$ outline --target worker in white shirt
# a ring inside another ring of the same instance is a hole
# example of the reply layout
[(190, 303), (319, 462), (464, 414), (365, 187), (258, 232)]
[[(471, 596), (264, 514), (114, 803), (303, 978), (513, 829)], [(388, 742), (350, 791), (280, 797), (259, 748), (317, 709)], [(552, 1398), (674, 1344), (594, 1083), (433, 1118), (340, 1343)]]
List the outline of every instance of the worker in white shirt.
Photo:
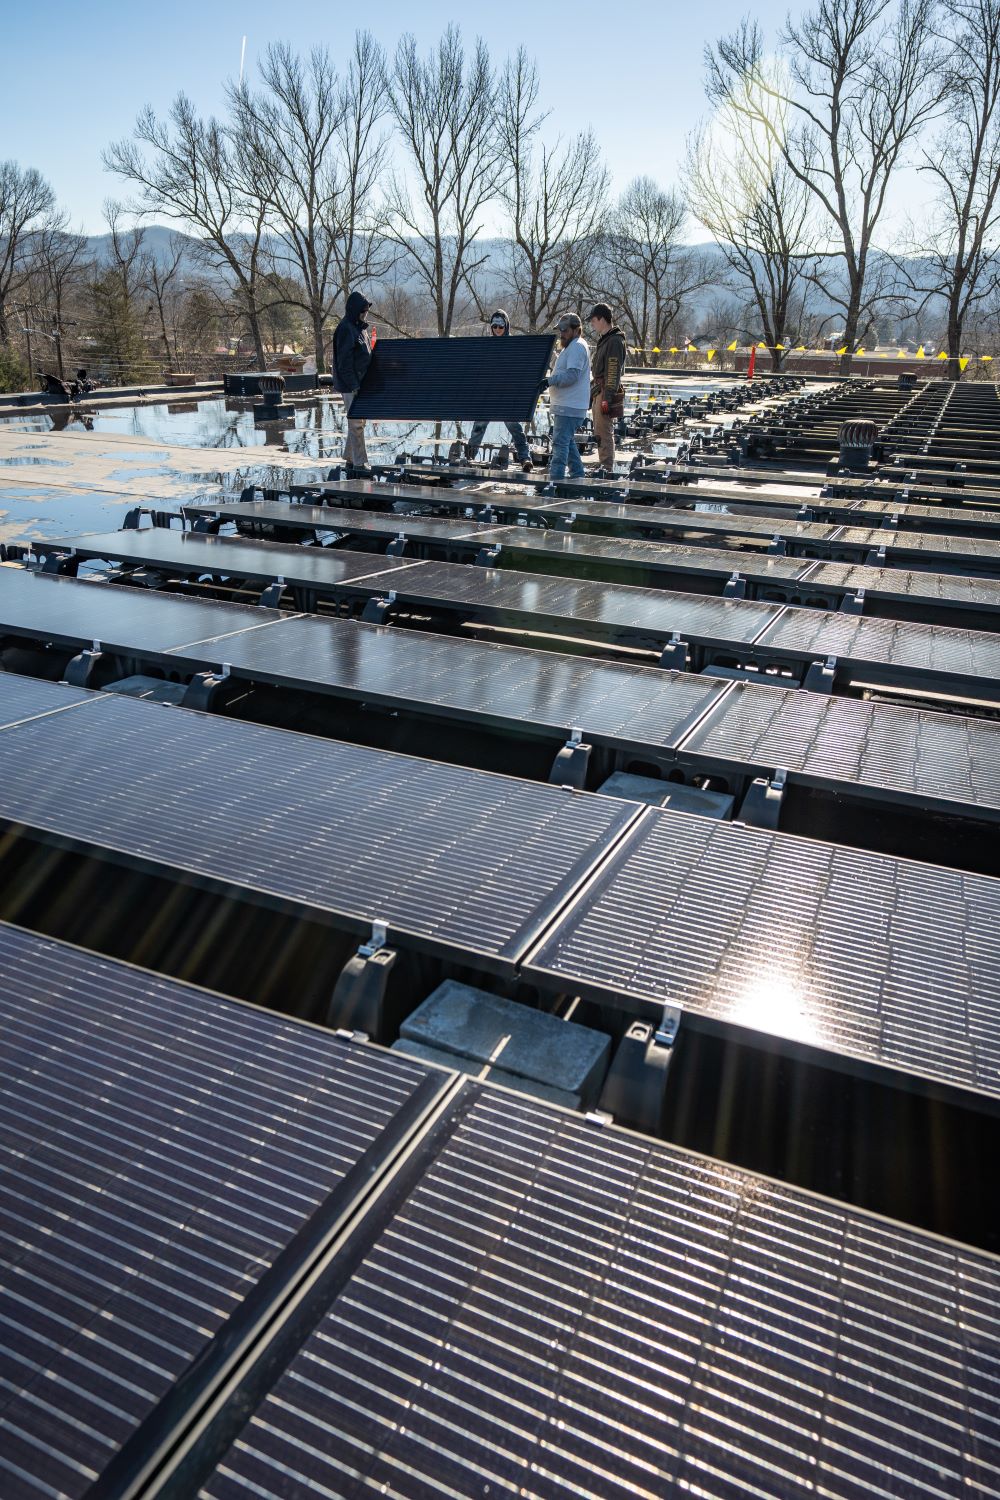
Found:
[(582, 337), (582, 321), (575, 313), (562, 315), (557, 324), (562, 347), (554, 367), (545, 383), (551, 391), (550, 399), (552, 423), (549, 478), (555, 481), (567, 477), (567, 464), (569, 478), (582, 478), (585, 471), (575, 439), (575, 432), (588, 413), (590, 405), (591, 368), (589, 348)]

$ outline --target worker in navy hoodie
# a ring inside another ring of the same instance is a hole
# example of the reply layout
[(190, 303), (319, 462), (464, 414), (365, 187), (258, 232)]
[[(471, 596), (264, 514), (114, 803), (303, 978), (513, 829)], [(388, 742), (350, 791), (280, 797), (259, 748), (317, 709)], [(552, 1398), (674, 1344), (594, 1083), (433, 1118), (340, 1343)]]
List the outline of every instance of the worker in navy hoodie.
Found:
[(345, 314), (334, 331), (332, 346), (332, 372), (335, 388), (341, 392), (347, 416), (347, 436), (345, 448), (345, 458), (349, 469), (368, 469), (368, 460), (365, 441), (365, 424), (363, 419), (351, 419), (350, 410), (371, 361), (372, 353), (371, 333), (365, 316), (372, 304), (360, 292), (352, 291), (346, 299)]
[[(528, 473), (532, 468), (530, 452), (523, 426), (516, 422), (509, 422), (505, 424), (512, 440), (516, 456), (523, 470)], [(510, 334), (510, 321), (505, 311), (498, 309), (491, 314), (489, 329), (489, 338), (498, 340)], [(488, 425), (484, 420), (473, 425), (465, 451), (465, 456), (470, 462), (475, 460)]]

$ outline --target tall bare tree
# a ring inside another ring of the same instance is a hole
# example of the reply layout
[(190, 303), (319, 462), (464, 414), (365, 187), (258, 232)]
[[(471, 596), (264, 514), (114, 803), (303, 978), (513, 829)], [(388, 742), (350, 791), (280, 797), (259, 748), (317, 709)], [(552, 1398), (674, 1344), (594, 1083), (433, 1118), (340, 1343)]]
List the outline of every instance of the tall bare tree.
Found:
[(845, 352), (841, 359), (841, 373), (849, 372), (853, 349), (869, 328), (887, 289), (881, 278), (871, 276), (875, 235), (885, 210), (889, 185), (916, 135), (940, 104), (941, 89), (932, 25), (936, 0), (821, 0), (797, 22), (789, 18), (782, 35), (785, 76), (766, 64), (762, 35), (756, 23), (746, 21), (736, 33), (721, 40), (706, 53), (709, 98), (743, 116), (753, 127), (769, 134), (792, 174), (809, 190), (823, 216), (827, 242), (823, 262), (842, 276), (818, 273), (825, 295), (843, 311)]
[(86, 236), (66, 230), (66, 216), (58, 215), (32, 235), (31, 253), (33, 296), (51, 330), (50, 336), (56, 353), (57, 370), (60, 378), (65, 376), (64, 342), (66, 330), (70, 320), (68, 313), (71, 302), (80, 291), (89, 270)]
[(177, 325), (183, 288), (186, 243), (179, 235), (171, 235), (166, 256), (161, 262), (152, 251), (146, 251), (142, 256), (141, 286), (151, 298), (167, 363), (173, 369), (177, 356)]
[(55, 208), (55, 197), (49, 184), (35, 168), (23, 168), (14, 160), (0, 161), (0, 344), (10, 343), (10, 328), (7, 303), (16, 295), (30, 272), (30, 250), (33, 230), (39, 229)]
[(414, 36), (405, 35), (398, 46), (388, 84), (389, 100), (403, 147), (412, 190), (403, 179), (394, 184), (391, 201), (394, 235), (402, 255), (432, 300), (439, 336), (450, 335), (458, 311), (487, 257), (476, 251), (484, 208), (502, 188), (502, 169), (496, 115), (496, 81), (488, 50), (480, 39), (468, 58), (458, 28), (450, 26), (428, 58), (420, 57)]
[(545, 116), (536, 112), (539, 90), (538, 70), (522, 46), (502, 71), (498, 93), (498, 127), (504, 167), (501, 195), (507, 215), (510, 241), (506, 280), (529, 333), (550, 325), (565, 305), (572, 289), (591, 280), (595, 250), (605, 211), (608, 179), (595, 136), (589, 131), (550, 146), (538, 140)]
[(336, 296), (345, 296), (352, 282), (380, 274), (387, 267), (376, 193), (388, 146), (377, 126), (387, 111), (384, 58), (370, 35), (358, 35), (347, 74), (341, 78), (327, 49), (314, 48), (305, 60), (284, 43), (269, 47), (260, 66), (263, 88), (253, 91), (246, 82), (229, 87), (233, 123), (229, 137), (245, 178), (255, 183), (266, 203), (268, 227), (277, 242), (272, 256), (285, 286), (293, 276), (303, 290), (296, 300), (311, 320), (318, 370), (324, 370), (325, 326)]
[(941, 0), (941, 39), (944, 46), (943, 105), (945, 121), (931, 148), (923, 152), (919, 170), (934, 181), (935, 191), (930, 224), (921, 225), (919, 233), (911, 233), (913, 255), (899, 264), (909, 287), (921, 293), (920, 313), (931, 303), (944, 304), (944, 341), (949, 357), (948, 378), (959, 380), (963, 339), (980, 306), (992, 303), (1000, 283), (998, 259), (1000, 220), (1000, 0)]
[(638, 177), (628, 185), (610, 216), (600, 241), (599, 285), (614, 304), (644, 363), (650, 350), (666, 347), (688, 298), (710, 281), (710, 270), (703, 257), (685, 244), (682, 237), (688, 210), (678, 194), (661, 189), (650, 177)]
[[(794, 333), (792, 322), (801, 313), (808, 284), (809, 252), (814, 248), (811, 231), (812, 194), (800, 178), (793, 173), (775, 143), (775, 131), (761, 128), (751, 117), (727, 104), (709, 125), (698, 128), (688, 140), (683, 184), (690, 209), (713, 236), (727, 265), (727, 284), (752, 304), (775, 370), (783, 364), (786, 342)], [(767, 110), (769, 99), (757, 100), (757, 108)]]
[(202, 119), (183, 92), (176, 97), (166, 121), (159, 121), (150, 107), (140, 113), (131, 139), (113, 143), (104, 154), (104, 165), (130, 183), (139, 195), (135, 209), (146, 214), (162, 214), (185, 226), (197, 238), (196, 252), (208, 269), (222, 273), (230, 282), (246, 318), (259, 364), (264, 365), (264, 352), (260, 326), (260, 307), (265, 267), (263, 239), (266, 202), (254, 185), (241, 176), (223, 127), (214, 119)]

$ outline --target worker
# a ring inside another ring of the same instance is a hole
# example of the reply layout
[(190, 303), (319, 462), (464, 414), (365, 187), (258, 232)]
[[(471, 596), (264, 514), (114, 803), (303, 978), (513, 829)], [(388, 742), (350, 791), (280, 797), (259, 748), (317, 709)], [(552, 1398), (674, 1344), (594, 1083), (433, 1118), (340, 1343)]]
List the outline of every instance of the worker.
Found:
[(349, 475), (370, 471), (365, 439), (365, 423), (363, 419), (351, 419), (350, 411), (371, 361), (372, 341), (366, 315), (372, 305), (359, 291), (352, 291), (346, 299), (345, 314), (335, 329), (332, 342), (332, 371), (334, 386), (342, 395), (347, 416), (347, 434), (345, 456)]
[[(530, 472), (533, 467), (528, 444), (523, 426), (516, 422), (506, 422), (506, 426), (512, 440), (516, 456), (523, 471)], [(501, 309), (497, 309), (491, 315), (489, 325), (489, 338), (498, 340), (510, 334), (510, 322), (507, 313)], [(488, 425), (485, 421), (475, 422), (471, 431), (469, 440), (465, 448), (465, 458), (471, 462), (475, 460)]]
[(600, 469), (604, 474), (613, 475), (615, 460), (614, 420), (623, 416), (624, 389), (623, 384), (626, 359), (626, 343), (623, 331), (614, 324), (612, 310), (608, 303), (598, 302), (592, 308), (589, 315), (591, 329), (597, 341), (592, 356), (591, 413), (597, 443)]
[(582, 337), (582, 322), (577, 314), (568, 313), (559, 318), (557, 326), (562, 347), (554, 367), (541, 388), (551, 388), (551, 453), (549, 478), (555, 481), (567, 477), (575, 479), (584, 477), (584, 467), (575, 439), (576, 430), (588, 414), (591, 377), (589, 348)]

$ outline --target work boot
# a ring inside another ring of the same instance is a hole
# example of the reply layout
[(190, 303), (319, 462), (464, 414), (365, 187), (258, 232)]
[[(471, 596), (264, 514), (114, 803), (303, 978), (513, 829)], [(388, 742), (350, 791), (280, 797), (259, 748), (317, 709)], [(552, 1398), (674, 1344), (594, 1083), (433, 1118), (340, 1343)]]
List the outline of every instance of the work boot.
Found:
[(530, 457), (521, 460), (521, 468), (523, 472), (527, 473), (532, 471), (533, 467), (533, 463)]

